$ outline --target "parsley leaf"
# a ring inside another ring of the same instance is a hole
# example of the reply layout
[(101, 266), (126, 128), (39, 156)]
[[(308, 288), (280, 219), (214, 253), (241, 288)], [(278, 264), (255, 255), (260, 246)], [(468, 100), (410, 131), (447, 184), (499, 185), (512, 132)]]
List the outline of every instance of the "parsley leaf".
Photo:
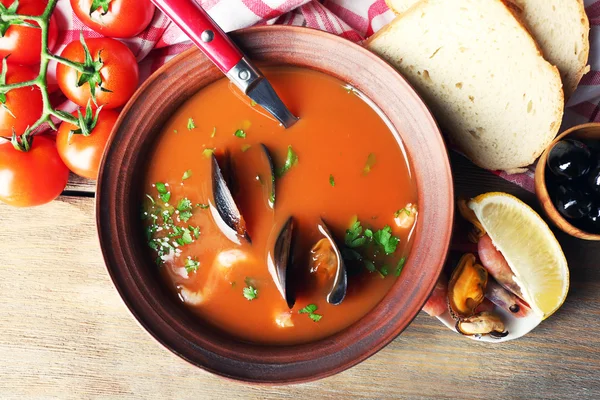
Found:
[(170, 199), (171, 195), (172, 194), (168, 191), (166, 183), (157, 182), (155, 185), (157, 190), (159, 194), (159, 198), (165, 203), (167, 203)]
[(182, 181), (185, 180), (189, 179), (192, 175), (192, 170), (190, 169), (185, 171), (182, 177)]
[(198, 227), (189, 226), (189, 228), (191, 231), (195, 239), (198, 239), (200, 235), (200, 228)]
[(184, 228), (184, 230), (183, 234), (181, 238), (184, 244), (189, 244), (193, 242), (193, 238), (192, 238), (190, 230), (188, 228)]
[(391, 227), (387, 224), (383, 229), (379, 230), (373, 234), (373, 238), (376, 243), (381, 246), (387, 256), (395, 252), (400, 240), (396, 237), (391, 234)]
[(179, 217), (179, 219), (183, 221), (183, 222), (187, 222), (192, 216), (193, 215), (191, 211), (189, 210), (184, 211), (180, 212)]
[(367, 270), (372, 273), (376, 271), (376, 268), (373, 262), (369, 260), (364, 260), (364, 264)]
[(406, 261), (406, 257), (402, 257), (399, 261), (396, 268), (395, 275), (396, 277), (400, 276), (402, 270), (404, 266)]
[(331, 174), (330, 173), (329, 182), (332, 187), (335, 187), (335, 180), (333, 175)]
[(190, 130), (194, 129), (196, 128), (194, 120), (190, 117), (188, 120), (187, 125), (187, 129)]
[(258, 297), (258, 293), (257, 289), (250, 285), (248, 286), (243, 288), (243, 294), (246, 299), (250, 301), (251, 301), (257, 298)]
[(322, 317), (322, 315), (316, 314), (315, 315), (315, 311), (319, 308), (314, 304), (308, 304), (308, 305), (297, 312), (300, 314), (308, 314), (310, 319), (314, 321), (314, 322), (318, 322)]
[(360, 247), (365, 244), (367, 239), (362, 235), (363, 231), (360, 221), (356, 221), (346, 232), (345, 239), (345, 243), (347, 247), (354, 248)]
[(380, 270), (379, 272), (383, 279), (384, 278), (389, 274), (389, 267), (386, 265), (384, 265)]
[(246, 138), (246, 134), (244, 130), (240, 129), (239, 129), (235, 131), (234, 135), (239, 138)]
[(177, 210), (181, 211), (190, 210), (192, 209), (192, 203), (189, 199), (184, 197), (185, 198), (180, 199), (177, 206)]
[(291, 168), (297, 164), (299, 159), (297, 155), (294, 151), (291, 145), (288, 145), (288, 147), (286, 159), (284, 166), (277, 170), (277, 174), (276, 174), (278, 178), (282, 177), (284, 174), (288, 172)]
[(197, 268), (198, 270), (200, 264), (196, 259), (188, 258), (187, 258), (184, 266), (187, 272), (189, 273), (197, 271)]
[(200, 204), (196, 204), (196, 207), (198, 207), (202, 209), (208, 209), (209, 207), (209, 205), (207, 204), (202, 204), (198, 203)]
[(397, 218), (399, 217), (401, 213), (404, 213), (408, 216), (412, 215), (410, 210), (406, 208), (401, 208), (403, 209), (398, 210), (394, 213), (394, 217)]
[(376, 157), (374, 153), (369, 153), (368, 158), (367, 156), (367, 161), (364, 168), (363, 169), (363, 174), (365, 175), (369, 173), (376, 162)]

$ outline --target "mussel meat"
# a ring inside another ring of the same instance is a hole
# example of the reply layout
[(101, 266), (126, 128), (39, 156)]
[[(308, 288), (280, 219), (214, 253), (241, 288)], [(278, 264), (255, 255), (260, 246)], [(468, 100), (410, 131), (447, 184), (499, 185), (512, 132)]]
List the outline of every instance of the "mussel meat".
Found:
[(494, 338), (501, 338), (507, 336), (509, 332), (505, 330), (504, 322), (498, 316), (488, 312), (483, 312), (468, 318), (458, 321), (455, 326), (456, 330), (463, 335), (480, 337), (485, 335), (489, 335)]
[(279, 291), (290, 309), (294, 306), (296, 295), (291, 272), (292, 264), (292, 254), (291, 250), (294, 227), (294, 222), (293, 217), (289, 217), (284, 224), (282, 228), (274, 231), (275, 235), (271, 234), (269, 249), (267, 256), (267, 262), (269, 271)]
[(311, 248), (310, 255), (310, 272), (329, 285), (326, 298), (328, 303), (335, 305), (339, 305), (344, 300), (347, 289), (347, 270), (339, 249), (333, 237), (324, 221), (320, 220), (318, 224), (318, 230), (324, 236)]
[(488, 274), (484, 267), (476, 263), (476, 257), (472, 254), (468, 253), (461, 258), (457, 266), (453, 272), (448, 287), (448, 304), (451, 315), (456, 319), (462, 319), (471, 317), (474, 313), (476, 308), (483, 302), (488, 278)]
[(269, 174), (266, 183), (265, 181), (265, 186), (267, 194), (267, 201), (270, 207), (274, 209), (276, 195), (275, 186), (275, 170), (273, 160), (269, 150), (265, 145), (261, 143), (260, 146), (265, 159), (268, 166), (268, 170)]
[(240, 237), (251, 243), (250, 237), (247, 231), (245, 221), (236, 204), (226, 181), (222, 173), (216, 157), (213, 153), (211, 161), (212, 191), (210, 210), (216, 224), (229, 240), (237, 244), (241, 244)]

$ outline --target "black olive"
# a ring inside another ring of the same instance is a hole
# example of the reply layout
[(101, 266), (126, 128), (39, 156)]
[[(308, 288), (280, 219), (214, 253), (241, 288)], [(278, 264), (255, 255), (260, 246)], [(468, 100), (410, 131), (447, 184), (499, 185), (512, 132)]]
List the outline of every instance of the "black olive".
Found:
[(554, 203), (559, 212), (565, 217), (571, 219), (579, 219), (589, 214), (592, 204), (592, 200), (580, 192), (568, 186), (562, 185), (558, 186), (554, 196)]
[(600, 203), (597, 203), (592, 206), (591, 210), (585, 218), (583, 222), (583, 228), (588, 232), (596, 234), (600, 234)]
[(600, 165), (595, 168), (588, 174), (587, 181), (588, 187), (591, 191), (597, 195), (600, 195)]
[(575, 179), (587, 174), (591, 167), (591, 153), (588, 147), (581, 142), (575, 140), (568, 139), (557, 142), (550, 151), (548, 156), (547, 163), (549, 170), (556, 176), (560, 178)]

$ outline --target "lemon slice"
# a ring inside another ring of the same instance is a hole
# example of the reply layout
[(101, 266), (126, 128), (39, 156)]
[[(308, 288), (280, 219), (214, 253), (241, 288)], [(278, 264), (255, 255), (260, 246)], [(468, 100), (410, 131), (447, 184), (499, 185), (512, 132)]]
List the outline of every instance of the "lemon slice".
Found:
[(492, 240), (495, 246), (504, 256), (516, 277), (515, 281), (520, 287), (525, 298), (536, 314), (545, 319), (555, 312), (563, 303), (567, 295), (569, 284), (569, 272), (566, 259), (558, 242), (549, 227), (536, 212), (527, 205), (515, 197), (505, 193), (494, 192), (481, 195), (471, 200), (467, 206), (472, 209)]

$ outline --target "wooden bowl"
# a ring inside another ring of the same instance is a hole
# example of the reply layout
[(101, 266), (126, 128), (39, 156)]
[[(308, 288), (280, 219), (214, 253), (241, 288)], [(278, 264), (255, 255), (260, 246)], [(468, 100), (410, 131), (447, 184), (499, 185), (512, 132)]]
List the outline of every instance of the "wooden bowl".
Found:
[(582, 239), (594, 241), (600, 241), (600, 235), (586, 232), (574, 226), (565, 219), (558, 211), (550, 198), (546, 184), (546, 166), (548, 153), (557, 142), (567, 137), (575, 139), (593, 139), (600, 140), (600, 123), (589, 123), (587, 124), (579, 125), (567, 130), (556, 138), (541, 156), (537, 165), (535, 175), (535, 187), (536, 195), (545, 213), (548, 217), (556, 226), (569, 235)]
[(362, 47), (328, 33), (299, 27), (274, 26), (251, 28), (231, 35), (250, 58), (263, 65), (294, 65), (322, 71), (353, 85), (379, 106), (399, 132), (407, 150), (418, 191), (420, 212), (413, 245), (401, 277), (382, 301), (361, 320), (338, 334), (312, 343), (290, 346), (264, 346), (236, 341), (210, 327), (183, 307), (163, 285), (156, 268), (149, 258), (139, 218), (139, 209), (142, 199), (141, 183), (147, 167), (149, 153), (163, 125), (180, 106), (200, 89), (223, 76), (196, 48), (183, 53), (153, 74), (140, 88), (122, 112), (114, 130), (102, 163), (97, 190), (97, 224), (101, 246), (109, 274), (122, 298), (138, 321), (154, 338), (180, 357), (208, 371), (227, 377), (250, 382), (278, 384), (316, 380), (344, 370), (371, 356), (390, 342), (406, 328), (422, 307), (433, 289), (447, 254), (452, 229), (454, 204), (451, 172), (446, 149), (440, 132), (428, 109), (408, 83), (388, 64)]

